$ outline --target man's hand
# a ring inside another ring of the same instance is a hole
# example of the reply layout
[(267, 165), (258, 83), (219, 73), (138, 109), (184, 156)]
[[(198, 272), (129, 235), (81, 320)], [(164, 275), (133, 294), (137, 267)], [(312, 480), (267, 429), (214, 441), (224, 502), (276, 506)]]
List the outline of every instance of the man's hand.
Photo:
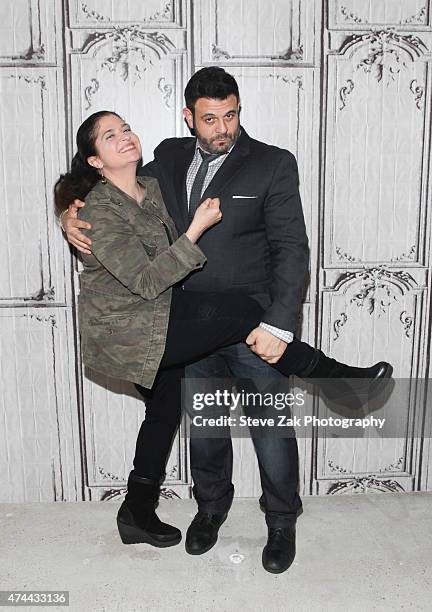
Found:
[(68, 240), (70, 244), (77, 248), (78, 251), (85, 254), (91, 254), (91, 250), (89, 248), (91, 244), (91, 240), (84, 235), (80, 230), (80, 228), (85, 229), (91, 229), (91, 224), (77, 218), (78, 213), (78, 209), (85, 206), (84, 202), (77, 199), (69, 205), (68, 210), (62, 217), (62, 224)]
[(274, 364), (279, 360), (287, 347), (287, 343), (272, 334), (266, 330), (259, 327), (252, 330), (246, 339), (246, 342), (252, 351), (269, 364)]

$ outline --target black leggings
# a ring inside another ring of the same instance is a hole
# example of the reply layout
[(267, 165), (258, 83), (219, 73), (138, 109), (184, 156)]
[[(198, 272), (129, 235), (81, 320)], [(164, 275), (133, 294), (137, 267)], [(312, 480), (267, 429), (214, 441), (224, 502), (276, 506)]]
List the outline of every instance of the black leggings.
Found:
[[(255, 300), (246, 295), (236, 294), (194, 292), (173, 289), (172, 299), (165, 351), (160, 366), (162, 368), (179, 365), (198, 360), (222, 347), (244, 341), (249, 333), (261, 322), (264, 310)], [(282, 357), (273, 367), (287, 376), (302, 370), (310, 363), (315, 350), (304, 342), (295, 339), (288, 346)]]
[[(136, 471), (146, 477), (156, 479), (163, 478), (166, 463), (181, 414), (181, 381), (184, 371), (184, 364), (200, 359), (222, 347), (245, 340), (250, 331), (259, 325), (263, 314), (263, 309), (254, 299), (242, 294), (203, 293), (173, 289), (172, 300), (165, 350), (153, 388), (149, 390), (137, 386), (146, 403), (146, 415), (138, 435), (134, 465)], [(287, 376), (302, 371), (310, 363), (315, 351), (311, 346), (294, 338), (278, 362), (272, 366)]]

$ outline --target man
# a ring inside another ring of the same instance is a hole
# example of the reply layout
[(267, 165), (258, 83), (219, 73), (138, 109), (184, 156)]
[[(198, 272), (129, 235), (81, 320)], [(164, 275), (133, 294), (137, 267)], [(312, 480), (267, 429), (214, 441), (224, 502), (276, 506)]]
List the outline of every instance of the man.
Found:
[[(193, 274), (185, 281), (184, 290), (235, 291), (252, 295), (266, 308), (263, 322), (249, 335), (248, 342), (255, 356), (245, 344), (228, 347), (188, 368), (187, 376), (195, 377), (234, 375), (243, 378), (268, 378), (281, 376), (264, 361), (272, 363), (280, 358), (297, 329), (309, 252), (298, 186), (298, 173), (295, 159), (291, 152), (251, 139), (240, 124), (240, 98), (236, 80), (221, 68), (209, 67), (196, 72), (185, 88), (186, 106), (183, 111), (185, 120), (197, 138), (171, 138), (164, 141), (155, 149), (154, 160), (142, 168), (140, 173), (158, 177), (166, 206), (180, 232), (184, 232), (199, 203), (208, 196), (219, 197), (224, 220), (200, 239), (199, 245), (209, 261), (203, 270)], [(263, 567), (274, 574), (284, 572), (291, 564), (295, 555), (295, 525), (301, 502), (298, 492), (298, 452), (295, 438), (253, 438), (259, 465), (263, 494), (261, 502), (266, 514), (268, 541), (263, 552)], [(219, 528), (225, 520), (233, 499), (231, 437), (211, 439), (191, 438), (191, 468), (198, 511), (187, 532), (186, 549), (190, 554), (203, 554), (216, 543)], [(81, 251), (89, 252), (90, 241), (78, 229), (90, 226), (76, 219), (77, 206), (72, 206), (62, 221), (70, 242)]]

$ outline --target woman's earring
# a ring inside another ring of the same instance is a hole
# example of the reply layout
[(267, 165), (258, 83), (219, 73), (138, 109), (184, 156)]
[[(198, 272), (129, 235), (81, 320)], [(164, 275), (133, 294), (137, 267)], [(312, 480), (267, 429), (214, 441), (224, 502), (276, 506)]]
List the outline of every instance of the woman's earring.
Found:
[(101, 175), (101, 179), (100, 180), (102, 184), (106, 184), (107, 182), (107, 181), (103, 173), (103, 168), (100, 168), (99, 171)]

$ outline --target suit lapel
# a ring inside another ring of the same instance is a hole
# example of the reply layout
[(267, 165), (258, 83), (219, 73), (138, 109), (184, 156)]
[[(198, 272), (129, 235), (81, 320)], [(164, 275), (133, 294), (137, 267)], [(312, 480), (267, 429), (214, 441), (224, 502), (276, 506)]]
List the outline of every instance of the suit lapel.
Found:
[(188, 208), (186, 182), (187, 172), (195, 153), (195, 139), (187, 142), (179, 151), (178, 155), (174, 161), (174, 188), (178, 205), (185, 227), (189, 226), (188, 213)]
[(189, 224), (188, 215), (186, 185), (186, 179), (187, 171), (194, 155), (195, 149), (195, 139), (190, 139), (186, 142), (163, 151), (158, 152), (157, 158), (161, 163), (164, 170), (164, 174), (165, 180), (170, 187), (169, 191), (170, 197), (166, 199), (167, 208), (171, 216), (174, 218), (177, 228), (180, 232), (185, 231)]
[[(186, 184), (187, 172), (195, 153), (196, 138), (191, 138), (179, 146), (168, 149), (156, 156), (163, 163), (165, 179), (171, 186), (171, 197), (166, 199), (169, 212), (174, 219), (179, 231), (185, 231), (189, 224)], [(202, 199), (220, 196), (227, 186), (234, 178), (246, 160), (250, 150), (250, 138), (242, 127), (241, 133), (233, 149), (215, 175), (203, 194)]]

